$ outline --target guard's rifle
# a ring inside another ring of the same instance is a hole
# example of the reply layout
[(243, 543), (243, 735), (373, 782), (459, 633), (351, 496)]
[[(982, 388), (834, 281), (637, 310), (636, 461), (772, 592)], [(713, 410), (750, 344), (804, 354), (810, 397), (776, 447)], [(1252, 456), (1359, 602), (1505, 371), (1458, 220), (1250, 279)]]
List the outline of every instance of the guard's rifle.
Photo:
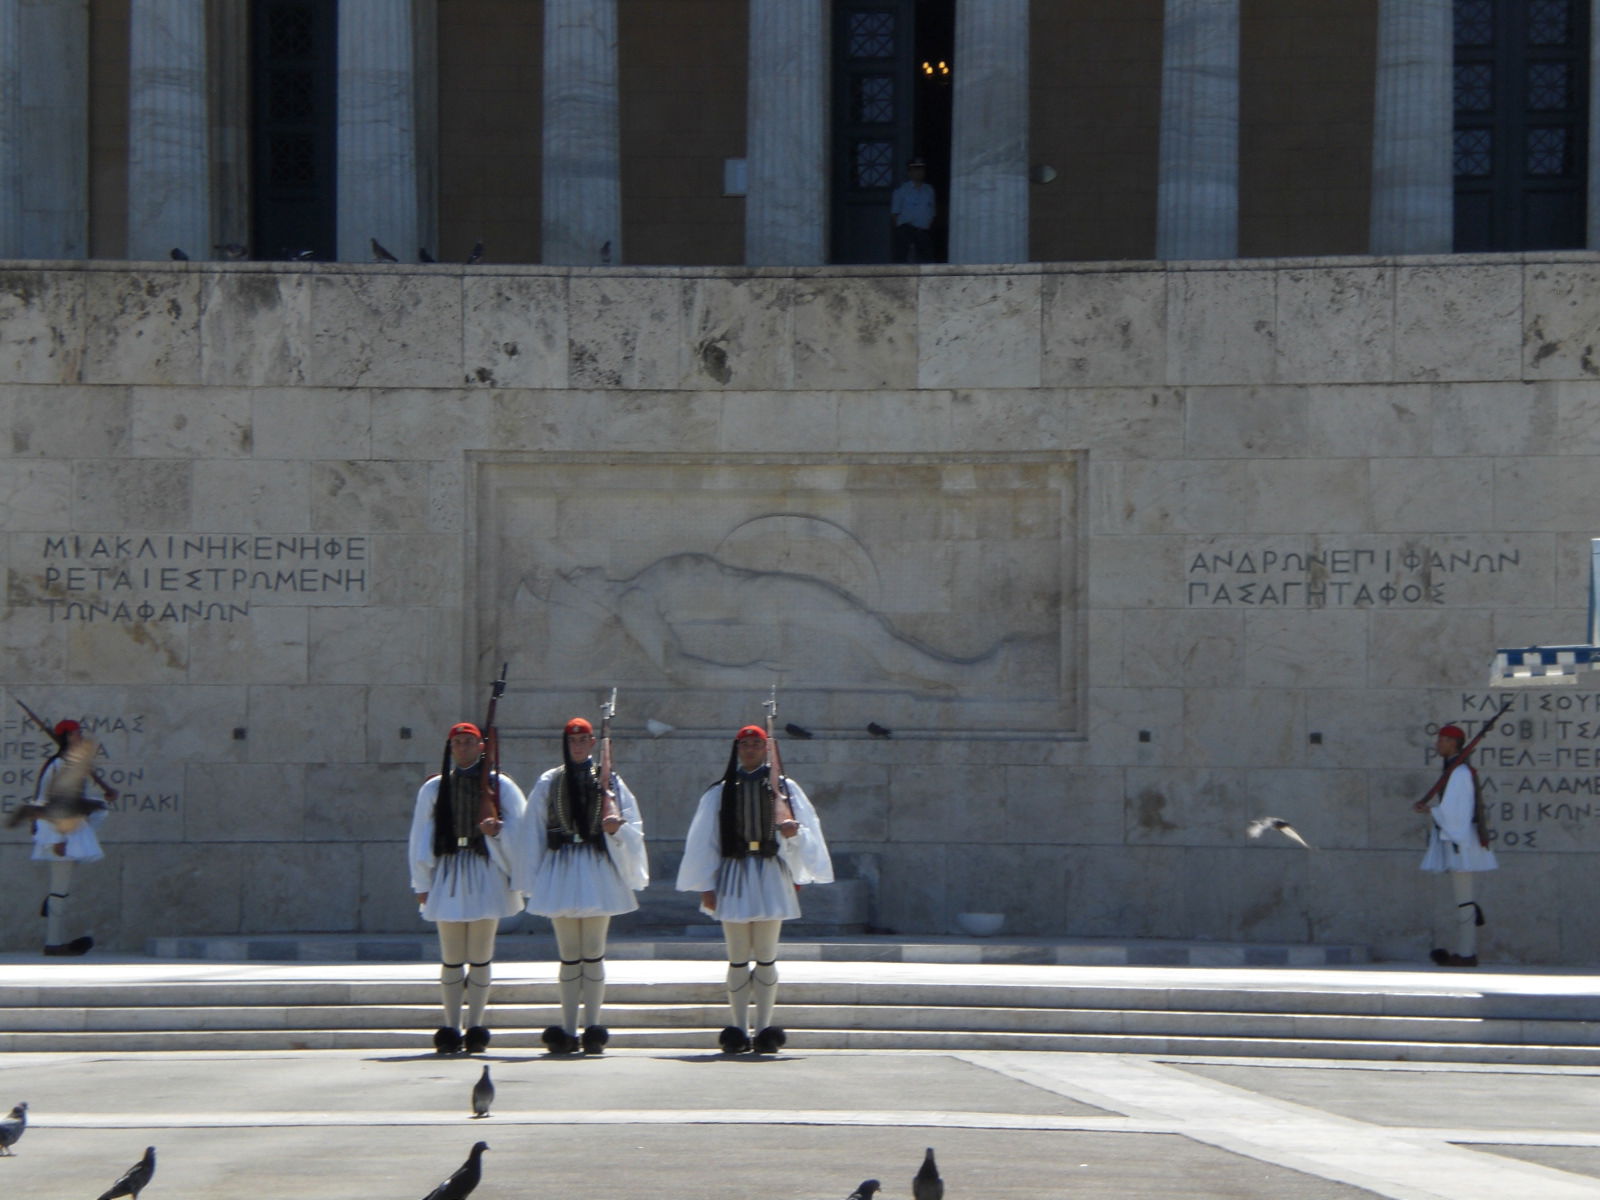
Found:
[[(118, 790), (108, 784), (100, 774), (91, 768), (87, 774), (102, 792), (108, 803), (115, 803), (119, 795)], [(38, 728), (55, 741), (54, 729), (49, 725), (33, 710), (19, 698), (14, 696), (15, 701)]]
[[(1426, 811), (1431, 801), (1443, 791), (1455, 766), (1464, 762), (1475, 748), (1493, 728), (1500, 718), (1514, 706), (1515, 700), (1506, 702), (1496, 714), (1485, 722), (1478, 732), (1453, 756), (1444, 763), (1439, 777), (1426, 793), (1413, 806), (1414, 811), (1420, 813)], [(1473, 823), (1481, 843), (1487, 847), (1487, 832), (1484, 827), (1481, 799), (1475, 786)]]
[(794, 822), (793, 810), (789, 798), (787, 781), (783, 774), (780, 752), (776, 735), (776, 721), (777, 709), (776, 684), (773, 684), (769, 698), (764, 704), (767, 712), (766, 721), (766, 764), (768, 769), (767, 784), (772, 794), (774, 831), (781, 834), (782, 826)]
[(622, 821), (620, 805), (613, 788), (613, 770), (614, 764), (610, 729), (616, 708), (617, 689), (613, 687), (608, 701), (601, 705), (599, 785), (601, 794), (601, 808), (602, 822), (612, 818)]
[(481, 773), (481, 795), (479, 809), (479, 821), (492, 820), (499, 821), (501, 817), (498, 746), (498, 737), (495, 723), (497, 703), (506, 690), (509, 661), (503, 663), (501, 675), (491, 685), (491, 695), (481, 732), (484, 740), (483, 767)]

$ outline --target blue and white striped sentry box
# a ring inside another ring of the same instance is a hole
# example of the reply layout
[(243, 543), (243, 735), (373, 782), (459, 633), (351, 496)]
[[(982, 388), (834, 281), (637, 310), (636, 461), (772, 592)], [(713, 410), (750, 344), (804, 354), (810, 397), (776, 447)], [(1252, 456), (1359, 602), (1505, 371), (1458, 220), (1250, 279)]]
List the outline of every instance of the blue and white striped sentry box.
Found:
[(1490, 687), (1575, 684), (1585, 674), (1600, 668), (1600, 580), (1600, 539), (1591, 539), (1591, 573), (1589, 593), (1589, 628), (1590, 640), (1589, 644), (1536, 646), (1497, 649), (1491, 669)]

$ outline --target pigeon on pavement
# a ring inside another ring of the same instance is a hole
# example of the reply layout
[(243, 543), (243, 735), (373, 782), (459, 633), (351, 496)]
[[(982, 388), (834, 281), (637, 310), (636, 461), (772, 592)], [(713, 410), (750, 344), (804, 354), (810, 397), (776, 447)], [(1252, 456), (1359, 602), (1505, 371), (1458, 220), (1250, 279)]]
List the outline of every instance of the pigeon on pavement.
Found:
[(119, 1197), (129, 1196), (136, 1200), (145, 1187), (149, 1185), (155, 1171), (156, 1159), (155, 1147), (147, 1147), (142, 1159), (131, 1167), (109, 1188), (99, 1196), (97, 1200), (115, 1200)]
[(866, 1179), (850, 1195), (846, 1200), (871, 1200), (875, 1193), (882, 1189), (879, 1181), (875, 1179)]
[(929, 1147), (926, 1151), (925, 1157), (913, 1180), (912, 1191), (914, 1200), (943, 1200), (944, 1192), (944, 1184), (936, 1165), (933, 1147)]
[(12, 1148), (25, 1132), (28, 1106), (26, 1102), (20, 1102), (13, 1108), (8, 1116), (0, 1121), (0, 1155), (9, 1155), (13, 1153)]
[(479, 1118), (488, 1116), (495, 1097), (495, 1088), (490, 1076), (489, 1066), (485, 1063), (481, 1076), (472, 1089), (471, 1098), (474, 1117)]
[(477, 1186), (481, 1177), (481, 1155), (488, 1147), (484, 1141), (478, 1141), (472, 1148), (466, 1161), (451, 1175), (426, 1196), (423, 1200), (464, 1200)]

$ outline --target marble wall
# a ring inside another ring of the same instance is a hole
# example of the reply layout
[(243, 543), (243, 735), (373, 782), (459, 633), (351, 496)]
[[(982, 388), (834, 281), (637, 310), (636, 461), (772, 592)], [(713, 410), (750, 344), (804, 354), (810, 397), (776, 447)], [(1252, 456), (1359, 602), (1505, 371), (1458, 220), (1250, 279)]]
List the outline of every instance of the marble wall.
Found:
[[(619, 755), (666, 869), (698, 795), (777, 682), (781, 715), (816, 734), (785, 743), (786, 764), (817, 802), (843, 870), (871, 882), (873, 925), (901, 933), (946, 932), (958, 910), (1003, 909), (1017, 934), (1362, 942), (1382, 956), (1420, 956), (1446, 932), (1448, 888), (1416, 870), (1424, 833), (1409, 804), (1433, 779), (1432, 730), (1445, 720), (1479, 724), (1499, 707), (1487, 673), (1494, 647), (1584, 638), (1600, 421), (1600, 261), (1563, 255), (963, 268), (769, 270), (462, 268), (297, 264), (10, 263), (0, 270), (0, 546), (6, 572), (0, 810), (28, 795), (43, 749), (11, 699), (89, 722), (123, 798), (105, 826), (106, 860), (81, 872), (81, 912), (105, 943), (133, 948), (150, 934), (418, 929), (401, 860), (416, 783), (438, 762), (444, 728), (481, 708), (487, 681), (509, 659), (505, 766), (528, 781), (555, 758), (557, 723), (620, 688)], [(1600, 928), (1584, 888), (1600, 861), (1600, 686), (1519, 690), (1481, 764), (1504, 869), (1483, 883), (1485, 954), (1505, 961), (1588, 962)], [(0, 835), (12, 909), (0, 946), (34, 946), (42, 875), (13, 829)], [(1248, 818), (1287, 816), (1317, 849), (1244, 838)]]

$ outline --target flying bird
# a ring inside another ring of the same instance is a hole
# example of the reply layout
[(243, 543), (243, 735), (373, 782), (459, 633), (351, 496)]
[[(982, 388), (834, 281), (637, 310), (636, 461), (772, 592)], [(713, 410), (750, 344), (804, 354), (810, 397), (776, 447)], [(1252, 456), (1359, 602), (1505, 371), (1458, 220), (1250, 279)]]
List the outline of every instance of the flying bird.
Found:
[(474, 1118), (488, 1117), (495, 1097), (495, 1088), (490, 1076), (490, 1067), (485, 1063), (480, 1077), (473, 1087), (471, 1094), (471, 1100)]
[(665, 722), (660, 721), (654, 718), (648, 718), (646, 722), (647, 729), (652, 737), (658, 738), (674, 731), (675, 727)]
[(26, 1102), (20, 1102), (13, 1108), (8, 1116), (0, 1121), (0, 1155), (12, 1155), (12, 1148), (25, 1132), (28, 1106)]
[(173, 247), (169, 253), (171, 259), (175, 261), (189, 261), (189, 256), (181, 248)]
[(879, 1181), (875, 1179), (866, 1179), (850, 1195), (846, 1200), (871, 1200), (875, 1193), (882, 1189)]
[(418, 254), (419, 262), (426, 264), (431, 264), (436, 262), (435, 257), (428, 251), (426, 247), (419, 247)]
[(936, 1165), (933, 1147), (928, 1147), (924, 1159), (913, 1180), (912, 1191), (914, 1200), (943, 1200), (944, 1192), (944, 1184)]
[(479, 263), (482, 259), (485, 252), (485, 246), (483, 241), (479, 240), (474, 245), (466, 261), (469, 265)]
[(1252, 821), (1247, 827), (1246, 832), (1252, 838), (1258, 838), (1269, 829), (1277, 830), (1293, 841), (1307, 849), (1311, 848), (1310, 844), (1284, 819), (1276, 817), (1263, 817)]
[(882, 738), (887, 738), (892, 736), (891, 730), (875, 722), (869, 722), (867, 729), (872, 736)]
[(424, 1200), (464, 1200), (477, 1186), (481, 1177), (481, 1155), (488, 1147), (484, 1141), (478, 1141), (472, 1148), (466, 1161), (450, 1176), (424, 1197)]
[(794, 737), (800, 739), (810, 739), (814, 737), (813, 731), (794, 723), (787, 723), (785, 726), (785, 732)]
[(374, 237), (369, 237), (371, 249), (374, 260), (394, 263), (399, 262), (397, 258)]
[(119, 1197), (129, 1196), (137, 1200), (142, 1190), (148, 1186), (154, 1174), (156, 1162), (155, 1147), (147, 1147), (141, 1160), (130, 1168), (104, 1192), (99, 1196), (97, 1200), (115, 1200)]

